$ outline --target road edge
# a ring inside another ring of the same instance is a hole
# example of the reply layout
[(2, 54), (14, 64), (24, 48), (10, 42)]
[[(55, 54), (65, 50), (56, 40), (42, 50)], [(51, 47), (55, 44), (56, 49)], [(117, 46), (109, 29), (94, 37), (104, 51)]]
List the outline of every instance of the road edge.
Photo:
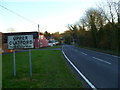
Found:
[(70, 60), (66, 55), (63, 50), (63, 45), (62, 48), (62, 53), (66, 59), (72, 66), (77, 72), (87, 83), (93, 90), (97, 90), (95, 86), (82, 74), (77, 68)]

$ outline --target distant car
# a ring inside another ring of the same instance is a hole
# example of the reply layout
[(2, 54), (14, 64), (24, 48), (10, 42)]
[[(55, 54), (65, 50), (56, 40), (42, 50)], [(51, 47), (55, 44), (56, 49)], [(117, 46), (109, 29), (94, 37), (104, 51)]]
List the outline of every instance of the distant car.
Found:
[(48, 46), (52, 46), (51, 47), (53, 46), (53, 42), (52, 41), (48, 41)]
[(54, 40), (52, 40), (54, 47), (56, 45), (56, 41)]
[(59, 45), (59, 41), (55, 40), (56, 45)]

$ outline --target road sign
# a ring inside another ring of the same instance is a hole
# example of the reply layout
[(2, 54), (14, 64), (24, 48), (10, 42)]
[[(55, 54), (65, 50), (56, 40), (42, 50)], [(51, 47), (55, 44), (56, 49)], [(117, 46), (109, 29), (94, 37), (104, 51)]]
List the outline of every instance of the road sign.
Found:
[(29, 48), (34, 48), (34, 46), (33, 35), (17, 35), (13, 36), (8, 36), (8, 49), (16, 49)]
[[(29, 50), (29, 56), (30, 70), (30, 76), (32, 76), (32, 63), (31, 56), (31, 52), (30, 48), (34, 48), (34, 44), (33, 35), (16, 35), (14, 36), (8, 36), (8, 49), (16, 49), (28, 48)], [(16, 76), (16, 61), (15, 50), (13, 52), (14, 68), (14, 76)]]

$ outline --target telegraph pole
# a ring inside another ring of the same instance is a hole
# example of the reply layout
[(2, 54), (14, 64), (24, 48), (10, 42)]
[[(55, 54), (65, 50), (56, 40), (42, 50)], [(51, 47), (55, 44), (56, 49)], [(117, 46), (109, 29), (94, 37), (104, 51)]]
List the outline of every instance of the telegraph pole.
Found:
[(40, 45), (40, 41), (39, 34), (40, 36), (39, 24), (38, 25), (38, 49)]
[(118, 3), (118, 22), (120, 25), (120, 0)]

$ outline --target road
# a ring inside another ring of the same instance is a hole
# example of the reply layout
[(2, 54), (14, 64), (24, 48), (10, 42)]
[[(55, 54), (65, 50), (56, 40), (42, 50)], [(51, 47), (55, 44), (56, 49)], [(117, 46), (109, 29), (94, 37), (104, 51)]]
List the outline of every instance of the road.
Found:
[(95, 88), (118, 88), (119, 84), (118, 83), (118, 61), (120, 57), (115, 56), (107, 54), (94, 51), (81, 48), (69, 45), (63, 45), (62, 50), (63, 53), (65, 57), (74, 68), (74, 70), (76, 70), (81, 77), (85, 80), (90, 87)]

